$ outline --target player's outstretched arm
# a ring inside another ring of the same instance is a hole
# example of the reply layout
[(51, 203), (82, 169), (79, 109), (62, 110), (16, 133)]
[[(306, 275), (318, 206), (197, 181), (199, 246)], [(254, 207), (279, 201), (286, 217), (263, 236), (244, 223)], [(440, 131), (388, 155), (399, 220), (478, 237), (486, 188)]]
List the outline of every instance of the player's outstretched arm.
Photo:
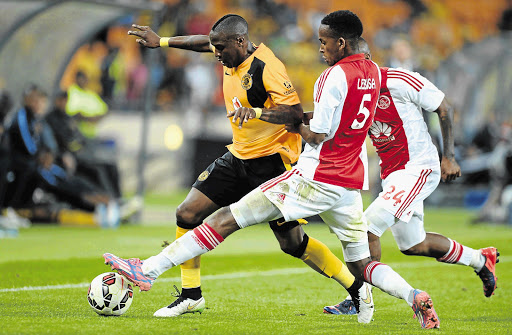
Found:
[(128, 35), (131, 35), (139, 37), (136, 42), (148, 48), (157, 48), (163, 46), (165, 46), (199, 52), (212, 52), (210, 45), (209, 36), (205, 35), (176, 36), (174, 37), (161, 37), (157, 34), (148, 26), (140, 26), (132, 23), (132, 27), (138, 29), (128, 31)]
[(443, 141), (443, 151), (441, 165), (441, 177), (443, 181), (451, 181), (461, 176), (461, 169), (455, 159), (454, 146), (454, 141), (452, 129), (453, 111), (453, 107), (444, 98), (437, 110), (435, 110), (439, 117)]
[(298, 124), (302, 122), (303, 118), (303, 110), (300, 103), (295, 105), (279, 105), (269, 109), (263, 108), (254, 108), (241, 107), (227, 114), (227, 118), (233, 117), (232, 122), (239, 122), (239, 128), (242, 128), (244, 122), (246, 122), (250, 119), (257, 118), (270, 123), (277, 124)]

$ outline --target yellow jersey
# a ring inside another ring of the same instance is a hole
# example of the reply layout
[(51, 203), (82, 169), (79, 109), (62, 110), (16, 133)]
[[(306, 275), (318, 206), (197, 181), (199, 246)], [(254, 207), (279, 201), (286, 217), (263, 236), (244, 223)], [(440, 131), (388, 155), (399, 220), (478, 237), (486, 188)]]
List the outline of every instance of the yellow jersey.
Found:
[[(261, 43), (253, 53), (245, 61), (235, 68), (224, 67), (223, 84), (223, 91), (227, 112), (233, 111), (240, 107), (258, 108), (270, 108), (280, 105), (295, 105), (301, 102), (288, 76), (284, 65), (267, 46)], [(227, 146), (231, 153), (239, 159), (253, 159), (279, 153), (285, 163), (295, 163), (298, 159), (301, 149), (301, 138), (298, 134), (287, 132), (283, 125), (274, 124), (252, 118), (239, 129), (238, 122), (231, 122), (233, 137), (233, 143)]]

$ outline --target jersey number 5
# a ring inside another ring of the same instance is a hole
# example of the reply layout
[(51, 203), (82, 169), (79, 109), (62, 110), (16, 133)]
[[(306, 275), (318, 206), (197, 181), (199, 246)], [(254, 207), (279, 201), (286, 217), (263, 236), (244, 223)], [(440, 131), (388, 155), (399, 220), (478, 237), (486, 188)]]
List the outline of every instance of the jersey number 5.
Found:
[[(360, 105), (359, 110), (356, 116), (356, 118), (353, 122), (351, 126), (352, 129), (361, 129), (370, 115), (370, 111), (364, 106), (365, 102), (367, 102), (371, 101), (371, 94), (367, 93), (368, 94), (364, 94)], [(360, 123), (357, 119), (357, 118), (360, 114), (363, 114), (364, 118)]]

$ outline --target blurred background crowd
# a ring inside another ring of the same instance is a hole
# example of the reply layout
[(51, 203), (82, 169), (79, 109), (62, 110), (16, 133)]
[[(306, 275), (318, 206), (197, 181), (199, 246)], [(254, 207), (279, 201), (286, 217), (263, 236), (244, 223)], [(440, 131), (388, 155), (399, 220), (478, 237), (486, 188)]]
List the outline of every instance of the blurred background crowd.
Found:
[[(91, 24), (89, 35), (74, 48), (71, 56), (60, 61), (63, 70), (54, 82), (34, 81), (30, 73), (47, 71), (42, 65), (23, 75), (23, 90), (14, 89), (14, 77), (19, 83), (19, 76), (0, 69), (0, 109), (2, 121), (1, 133), (0, 206), (3, 210), (3, 221), (27, 225), (27, 220), (116, 226), (120, 221), (129, 219), (140, 207), (140, 196), (128, 198), (122, 195), (143, 191), (170, 192), (181, 187), (188, 188), (197, 175), (231, 139), (222, 93), (222, 67), (211, 54), (197, 54), (175, 49), (148, 50), (141, 47), (127, 33), (132, 23), (151, 26), (162, 36), (208, 34), (213, 23), (227, 13), (238, 13), (248, 20), (251, 41), (268, 45), (284, 63), (306, 110), (312, 110), (313, 83), (326, 66), (319, 56), (317, 34), (320, 21), (327, 13), (340, 9), (349, 9), (358, 14), (364, 24), (364, 35), (372, 50), (373, 60), (382, 66), (400, 67), (419, 72), (437, 85), (454, 104), (457, 159), (461, 164), (464, 177), (448, 188), (441, 187), (430, 199), (432, 205), (453, 205), (479, 209), (474, 222), (512, 223), (512, 103), (512, 0), (347, 0), (343, 1), (271, 0), (164, 0), (160, 1), (119, 0), (107, 2), (109, 7), (137, 6), (140, 10), (130, 11), (114, 20)], [(30, 48), (33, 57), (45, 57), (38, 53), (36, 45), (46, 41), (23, 35), (18, 46)], [(434, 141), (441, 137), (435, 118), (425, 114)], [(151, 111), (146, 132), (140, 130), (143, 110)], [(18, 59), (2, 57), (3, 68), (10, 68)], [(378, 163), (373, 153), (375, 182), (378, 186)], [(161, 5), (157, 10), (150, 10), (149, 3)], [(143, 182), (136, 182), (137, 174), (142, 174)], [(48, 44), (57, 50), (59, 45)]]

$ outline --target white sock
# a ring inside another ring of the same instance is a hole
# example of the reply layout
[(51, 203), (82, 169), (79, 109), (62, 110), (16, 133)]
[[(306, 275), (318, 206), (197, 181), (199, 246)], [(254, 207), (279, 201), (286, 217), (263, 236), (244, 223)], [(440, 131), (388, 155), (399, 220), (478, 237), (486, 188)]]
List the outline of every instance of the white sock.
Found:
[(163, 249), (160, 254), (151, 257), (144, 261), (142, 268), (144, 274), (152, 278), (156, 278), (167, 270), (197, 256), (201, 255), (213, 249), (224, 240), (215, 230), (205, 223), (185, 234)]
[(413, 302), (413, 287), (408, 284), (404, 279), (389, 266), (380, 262), (372, 261), (365, 268), (364, 278), (369, 283), (387, 293), (393, 296), (405, 300), (411, 307)]
[(450, 248), (446, 254), (442, 257), (436, 260), (442, 262), (454, 264), (459, 264), (473, 267), (477, 272), (481, 270), (485, 263), (485, 257), (482, 255), (480, 250), (475, 250), (466, 246), (462, 245), (454, 240), (449, 239), (450, 243)]
[(486, 261), (486, 260), (485, 256), (482, 255), (481, 250), (477, 250), (471, 249), (473, 251), (472, 254), (471, 260), (469, 264), (469, 266), (470, 266), (476, 270), (474, 271), (480, 272), (484, 266)]
[(166, 257), (161, 254), (157, 254), (159, 255), (149, 257), (148, 259), (144, 260), (143, 264), (141, 267), (143, 271), (144, 275), (154, 279), (158, 278), (162, 273), (171, 268), (175, 265)]

